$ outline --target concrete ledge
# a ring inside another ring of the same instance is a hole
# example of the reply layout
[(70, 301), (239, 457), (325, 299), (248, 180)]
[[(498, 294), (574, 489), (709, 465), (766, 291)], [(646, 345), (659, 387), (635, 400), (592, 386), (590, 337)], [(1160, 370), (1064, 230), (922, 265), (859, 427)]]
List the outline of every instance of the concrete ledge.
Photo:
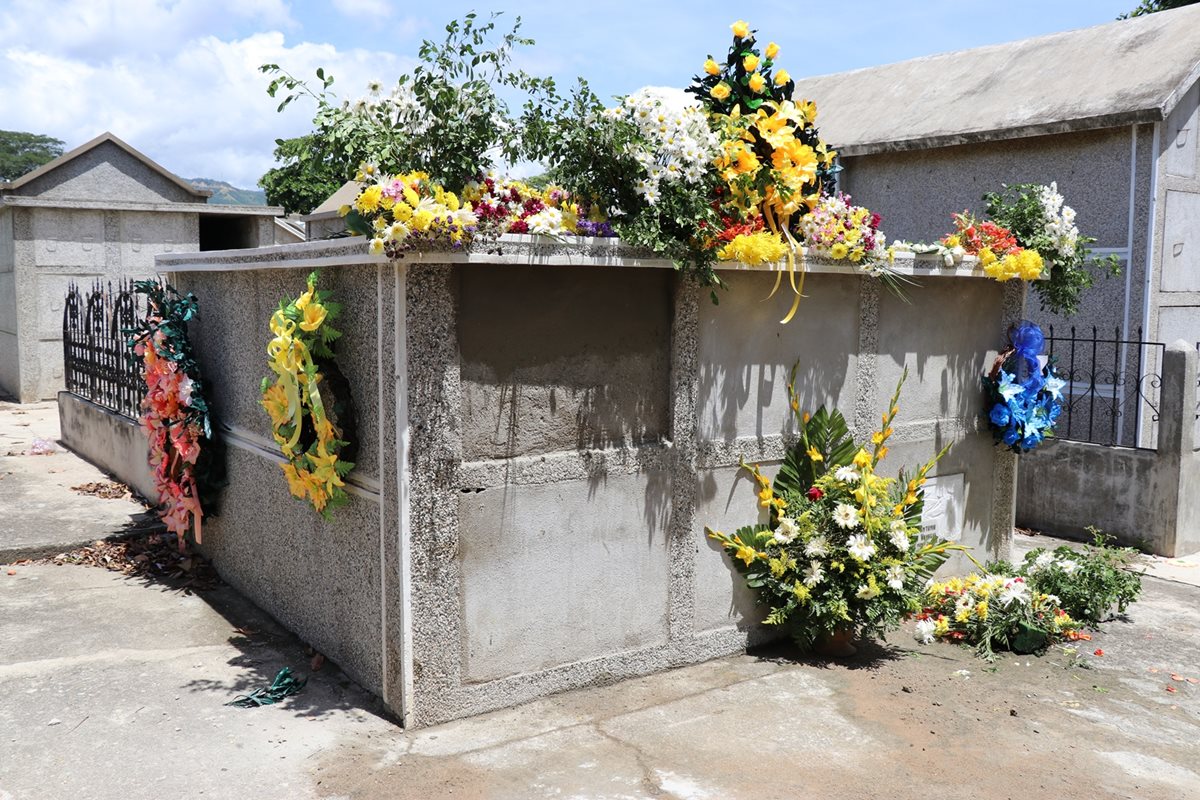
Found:
[(74, 452), (127, 485), (152, 502), (156, 500), (158, 494), (149, 464), (148, 443), (137, 422), (113, 412), (74, 394), (64, 391), (58, 393), (58, 400), (62, 443)]
[[(493, 241), (480, 241), (460, 250), (432, 248), (405, 253), (399, 264), (483, 264), (501, 266), (602, 266), (628, 268), (675, 269), (674, 263), (646, 249), (631, 247), (614, 238), (566, 237), (562, 239), (524, 234), (506, 234)], [(369, 256), (363, 236), (334, 240), (322, 240), (252, 249), (160, 254), (155, 257), (156, 269), (164, 273), (228, 272), (269, 269), (326, 268), (356, 265), (378, 265), (390, 263), (386, 256)], [(975, 278), (990, 280), (974, 256), (966, 256), (961, 263), (947, 268), (936, 254), (895, 253), (894, 271), (902, 276)], [(803, 256), (796, 263), (796, 269), (812, 274), (838, 274), (858, 277), (865, 274), (853, 264)], [(790, 270), (785, 260), (751, 266), (736, 262), (719, 262), (715, 268), (724, 271), (779, 272)]]

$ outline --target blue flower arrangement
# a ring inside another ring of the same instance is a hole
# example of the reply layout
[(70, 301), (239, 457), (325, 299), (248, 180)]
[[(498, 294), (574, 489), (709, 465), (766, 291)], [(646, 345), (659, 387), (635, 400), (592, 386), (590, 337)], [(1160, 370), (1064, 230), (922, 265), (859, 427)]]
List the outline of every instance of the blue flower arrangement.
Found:
[(1000, 354), (991, 372), (982, 378), (988, 401), (988, 419), (996, 441), (1018, 453), (1030, 452), (1052, 433), (1062, 410), (1062, 391), (1067, 382), (1059, 378), (1051, 364), (1042, 367), (1039, 357), (1044, 344), (1044, 336), (1037, 324), (1023, 320), (1009, 330), (1009, 347)]

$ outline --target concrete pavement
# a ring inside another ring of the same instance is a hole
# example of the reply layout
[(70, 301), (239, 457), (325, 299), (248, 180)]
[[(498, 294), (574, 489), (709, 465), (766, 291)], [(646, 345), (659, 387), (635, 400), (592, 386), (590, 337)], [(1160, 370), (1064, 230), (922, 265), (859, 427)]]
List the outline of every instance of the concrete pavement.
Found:
[[(1133, 798), (1149, 800), (1200, 798), (1200, 686), (1185, 679), (1200, 679), (1200, 589), (1148, 577), (1145, 599), (1072, 653), (1057, 648), (1042, 658), (1004, 655), (992, 666), (950, 645), (919, 646), (904, 632), (846, 664), (790, 660), (785, 650), (735, 657), (559, 696), (442, 726), (405, 733), (377, 713), (377, 703), (331, 666), (312, 674), (302, 645), (227, 587), (193, 597), (89, 567), (21, 565), (0, 570), (0, 768), (0, 799), (155, 798), (485, 798), (894, 798)], [(304, 692), (278, 706), (245, 710), (222, 705), (237, 694), (266, 684), (283, 665), (311, 678)]]
[[(106, 475), (59, 444), (59, 422), (57, 404), (53, 401), (21, 405), (0, 401), (0, 563), (55, 554), (119, 532), (156, 527), (157, 520), (142, 504), (131, 498), (106, 499), (73, 491), (72, 487), (110, 480)], [(39, 441), (50, 445), (54, 452), (47, 455), (30, 455)]]

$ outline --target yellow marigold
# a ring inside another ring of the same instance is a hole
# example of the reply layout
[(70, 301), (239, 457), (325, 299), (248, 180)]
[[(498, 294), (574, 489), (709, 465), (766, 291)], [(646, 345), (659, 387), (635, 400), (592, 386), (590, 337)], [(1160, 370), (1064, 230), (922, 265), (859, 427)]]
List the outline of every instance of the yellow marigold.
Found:
[(748, 265), (755, 266), (764, 263), (773, 263), (783, 258), (787, 251), (787, 246), (778, 235), (767, 231), (754, 232), (756, 233), (738, 235), (718, 252), (719, 259), (726, 261), (739, 261)]
[(772, 60), (776, 58), (780, 49), (778, 45), (774, 42), (770, 42), (765, 49), (764, 53), (767, 58)]
[(758, 67), (760, 61), (759, 56), (752, 53), (743, 58), (743, 67), (746, 72), (753, 73)]
[(723, 81), (713, 87), (710, 92), (711, 96), (718, 101), (723, 101), (729, 98), (731, 90), (728, 84)]
[(412, 221), (412, 225), (414, 229), (420, 232), (428, 231), (432, 224), (434, 219), (433, 213), (426, 209), (420, 209), (413, 214)]
[(1018, 257), (1019, 271), (1019, 277), (1025, 280), (1035, 280), (1041, 276), (1044, 266), (1044, 262), (1041, 256), (1036, 250), (1026, 249), (1021, 252)]
[(750, 30), (748, 24), (743, 20), (739, 20), (731, 25), (731, 29), (735, 37), (741, 39), (745, 38), (749, 36)]
[(713, 76), (717, 75), (720, 71), (719, 65), (711, 57), (705, 61), (703, 68), (706, 73)]
[(761, 93), (767, 84), (761, 73), (755, 72), (750, 77), (748, 83), (748, 88), (755, 93)]
[(373, 184), (362, 191), (356, 199), (354, 204), (356, 209), (362, 213), (373, 213), (379, 209), (382, 198), (382, 187), (377, 184)]

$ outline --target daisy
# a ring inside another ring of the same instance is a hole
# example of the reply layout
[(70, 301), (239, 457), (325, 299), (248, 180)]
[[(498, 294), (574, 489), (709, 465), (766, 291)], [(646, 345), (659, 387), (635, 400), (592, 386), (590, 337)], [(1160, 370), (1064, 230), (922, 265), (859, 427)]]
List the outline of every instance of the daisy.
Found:
[(886, 581), (889, 587), (898, 591), (904, 589), (904, 581), (905, 575), (904, 568), (899, 565), (895, 565), (888, 568), (886, 572)]
[(803, 581), (805, 585), (811, 588), (822, 581), (824, 577), (824, 572), (820, 562), (813, 560), (803, 574)]
[(849, 529), (856, 527), (859, 522), (859, 512), (857, 508), (851, 505), (844, 503), (840, 503), (835, 507), (833, 515), (834, 521), (840, 528)]
[(1029, 589), (1023, 578), (1014, 578), (1005, 582), (998, 599), (1001, 605), (1006, 607), (1010, 606), (1015, 602), (1027, 602), (1029, 598)]
[(855, 596), (861, 599), (868, 600), (874, 599), (880, 592), (877, 586), (869, 584), (861, 584)]
[(842, 466), (835, 471), (834, 476), (836, 480), (846, 483), (856, 483), (860, 478), (859, 473), (850, 466)]
[(849, 537), (847, 548), (850, 555), (856, 559), (863, 562), (868, 560), (875, 554), (876, 550), (875, 545), (871, 543), (866, 534), (856, 534)]
[(780, 544), (787, 544), (793, 541), (799, 533), (799, 529), (794, 519), (787, 517), (782, 517), (777, 528), (774, 533), (774, 540)]
[(828, 542), (823, 536), (815, 536), (805, 544), (805, 555), (815, 557), (825, 556), (828, 552)]

